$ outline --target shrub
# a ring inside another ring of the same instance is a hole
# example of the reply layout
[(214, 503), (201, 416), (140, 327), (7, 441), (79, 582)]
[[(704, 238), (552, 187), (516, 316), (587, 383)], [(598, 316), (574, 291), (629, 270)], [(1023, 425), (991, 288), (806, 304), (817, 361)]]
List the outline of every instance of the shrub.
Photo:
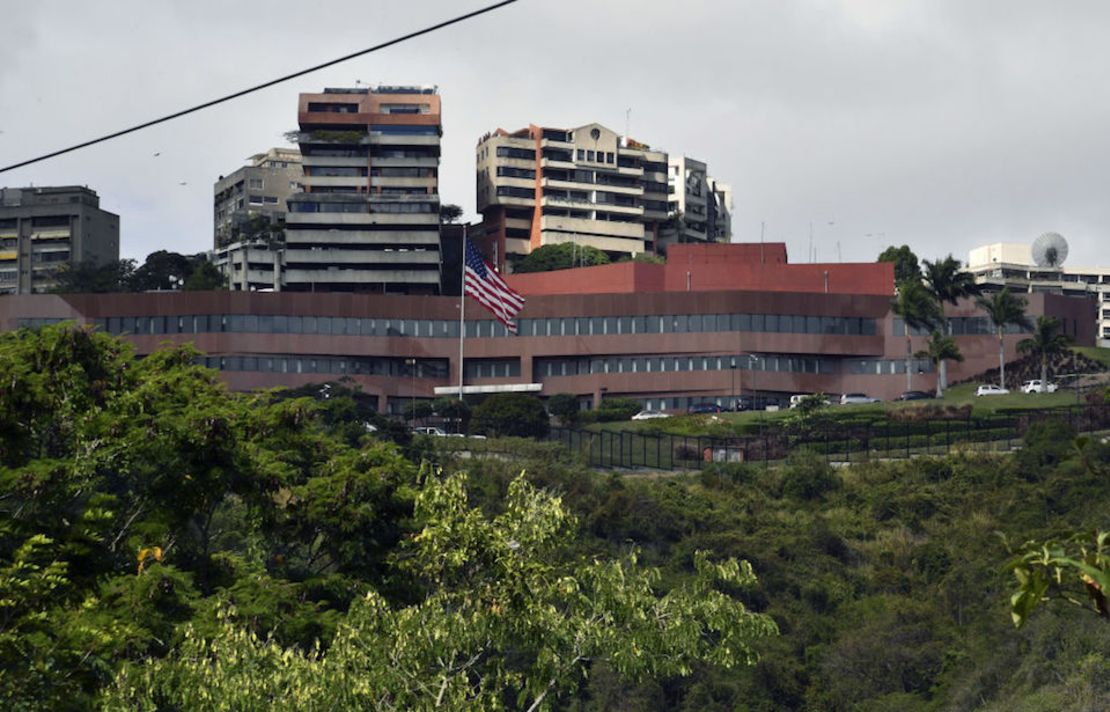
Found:
[(839, 480), (832, 468), (820, 454), (808, 449), (798, 449), (790, 453), (783, 467), (783, 480), (782, 491), (785, 496), (806, 500), (818, 497), (828, 491), (835, 489), (839, 484)]
[(612, 397), (614, 398), (604, 398), (597, 412), (596, 418), (597, 422), (609, 422), (630, 420), (630, 418), (641, 410), (640, 404), (635, 400), (628, 398)]
[(578, 421), (580, 413), (578, 399), (575, 395), (564, 393), (560, 393), (550, 397), (547, 402), (547, 409), (551, 415), (557, 417), (562, 424), (567, 425), (573, 425)]
[(1053, 467), (1063, 461), (1072, 450), (1076, 433), (1068, 423), (1058, 419), (1050, 419), (1035, 422), (1030, 425), (1024, 436), (1024, 446), (1017, 456), (1019, 472), (1027, 477), (1038, 476), (1043, 469)]
[(493, 394), (473, 410), (472, 428), (477, 432), (495, 436), (542, 437), (547, 435), (550, 430), (548, 416), (541, 401), (536, 397), (521, 393)]

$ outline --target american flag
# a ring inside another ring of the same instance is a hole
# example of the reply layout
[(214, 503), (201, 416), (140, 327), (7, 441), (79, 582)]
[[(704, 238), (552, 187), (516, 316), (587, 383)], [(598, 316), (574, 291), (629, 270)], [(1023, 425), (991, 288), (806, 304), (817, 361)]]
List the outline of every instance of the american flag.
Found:
[(514, 318), (524, 305), (524, 298), (505, 283), (490, 263), (485, 260), (471, 242), (467, 240), (465, 246), (464, 292), (473, 297), (486, 308), (513, 334), (518, 331)]

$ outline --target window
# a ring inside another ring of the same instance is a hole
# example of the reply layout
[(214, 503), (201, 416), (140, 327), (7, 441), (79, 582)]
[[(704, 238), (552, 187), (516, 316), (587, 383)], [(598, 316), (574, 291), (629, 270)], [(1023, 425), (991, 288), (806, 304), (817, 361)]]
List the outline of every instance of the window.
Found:
[(509, 166), (497, 166), (497, 176), (512, 177), (530, 179), (534, 179), (536, 174), (534, 169), (528, 169)]
[(260, 190), (264, 189), (264, 180), (260, 178), (252, 178), (248, 180), (248, 189)]
[(496, 156), (506, 158), (516, 158), (530, 160), (535, 160), (535, 151), (530, 149), (517, 148), (504, 146), (497, 147)]

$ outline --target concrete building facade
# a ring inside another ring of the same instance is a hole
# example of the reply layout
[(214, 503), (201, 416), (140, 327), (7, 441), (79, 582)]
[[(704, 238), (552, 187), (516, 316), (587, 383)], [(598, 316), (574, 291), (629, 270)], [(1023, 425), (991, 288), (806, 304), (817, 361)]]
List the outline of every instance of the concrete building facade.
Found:
[(284, 223), (288, 197), (301, 190), (302, 171), (300, 150), (285, 148), (272, 148), (248, 158), (250, 163), (225, 176), (220, 176), (214, 185), (214, 203), (213, 208), (214, 230), (213, 246), (218, 250), (236, 242), (245, 242), (271, 225), (280, 228)]
[[(594, 404), (604, 395), (630, 397), (655, 410), (682, 410), (695, 403), (784, 402), (793, 394), (863, 392), (889, 401), (905, 389), (905, 326), (891, 311), (894, 268), (889, 264), (788, 264), (783, 245), (673, 245), (667, 265), (623, 263), (549, 273), (512, 275), (508, 279), (527, 299), (514, 337), (482, 309), (466, 309), (464, 389), (469, 395), (521, 389), (545, 397), (567, 392)], [(70, 319), (128, 339), (142, 356), (166, 343), (193, 343), (232, 389), (249, 390), (350, 378), (378, 400), (379, 410), (399, 413), (412, 399), (456, 392), (460, 367), (458, 297), (375, 294), (246, 293), (222, 291), (143, 294), (13, 296), (0, 298), (0, 331)], [(998, 343), (987, 316), (969, 300), (946, 309), (965, 362), (951, 364), (949, 378), (955, 382), (997, 366)], [(1030, 293), (1028, 312), (1058, 317), (1079, 345), (1093, 344), (1092, 298)], [(928, 361), (913, 362), (913, 388), (934, 389), (937, 377)], [(927, 336), (913, 334), (913, 351), (924, 348)], [(1006, 334), (1008, 355), (1023, 333)]]
[(969, 251), (966, 270), (974, 275), (977, 283), (984, 285), (990, 291), (1009, 287), (1012, 293), (1046, 293), (1079, 296), (1089, 295), (1097, 299), (1096, 331), (1100, 346), (1110, 347), (1110, 267), (1097, 268), (1070, 266), (1048, 267), (1035, 265), (1030, 245), (1023, 243), (993, 243), (974, 248)]
[(728, 242), (731, 238), (732, 194), (731, 187), (716, 180), (708, 174), (705, 162), (685, 156), (671, 156), (668, 161), (668, 188), (669, 192), (668, 211), (670, 218), (661, 231), (659, 250), (663, 252), (669, 244), (682, 243)]
[(501, 129), (481, 137), (476, 150), (477, 209), (483, 216), (483, 232), (488, 254), (503, 268), (507, 256), (523, 256), (544, 245), (568, 243), (597, 248), (616, 258), (655, 251), (660, 226), (667, 219), (667, 154), (622, 136), (596, 122), (572, 129), (532, 126), (512, 132)]
[(47, 292), (56, 285), (55, 277), (60, 268), (86, 262), (99, 266), (119, 259), (119, 215), (100, 209), (98, 196), (95, 191), (81, 186), (57, 187), (0, 188), (0, 294), (33, 294)]
[(375, 88), (326, 89), (321, 94), (301, 94), (298, 107), (299, 139), (303, 172), (303, 191), (289, 198), (280, 290), (435, 294), (439, 292), (440, 272), (438, 171), (442, 130), (440, 97), (434, 87), (382, 86)]

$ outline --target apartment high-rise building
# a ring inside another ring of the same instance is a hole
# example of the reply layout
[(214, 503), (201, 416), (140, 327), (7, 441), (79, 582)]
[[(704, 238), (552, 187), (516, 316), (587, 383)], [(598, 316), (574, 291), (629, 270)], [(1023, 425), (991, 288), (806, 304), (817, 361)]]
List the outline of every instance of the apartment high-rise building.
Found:
[(23, 294), (44, 293), (56, 286), (56, 274), (61, 267), (86, 262), (99, 266), (119, 259), (119, 215), (99, 209), (99, 199), (95, 191), (81, 186), (59, 187), (0, 188), (0, 294)]
[(686, 156), (670, 156), (668, 163), (669, 202), (668, 207), (671, 218), (662, 230), (660, 242), (661, 249), (672, 243), (728, 242), (731, 237), (731, 188), (708, 175), (706, 163)]
[(272, 148), (267, 151), (250, 157), (250, 163), (225, 176), (221, 176), (214, 185), (214, 247), (221, 248), (252, 237), (268, 225), (279, 225), (284, 222), (287, 197), (301, 190), (301, 152), (294, 148)]
[(969, 251), (966, 271), (974, 275), (976, 282), (988, 291), (998, 291), (1005, 287), (1016, 293), (1048, 293), (1069, 296), (1095, 296), (1098, 300), (1096, 319), (1096, 335), (1099, 346), (1110, 347), (1110, 267), (1092, 267), (1068, 265), (1040, 266), (1036, 264), (1029, 243), (992, 243), (974, 248)]
[(597, 248), (615, 257), (654, 251), (660, 224), (667, 219), (667, 154), (621, 136), (595, 122), (571, 130), (532, 125), (511, 133), (500, 129), (481, 138), (477, 147), (477, 207), (483, 216), (483, 234), (500, 266), (508, 255), (524, 255), (541, 246), (568, 242)]
[(440, 97), (434, 87), (380, 86), (376, 88), (326, 88), (322, 94), (301, 94), (298, 112), (303, 191), (290, 196), (286, 224), (280, 289), (287, 291), (327, 291), (438, 294), (440, 282), (440, 253), (438, 171), (442, 130)]

